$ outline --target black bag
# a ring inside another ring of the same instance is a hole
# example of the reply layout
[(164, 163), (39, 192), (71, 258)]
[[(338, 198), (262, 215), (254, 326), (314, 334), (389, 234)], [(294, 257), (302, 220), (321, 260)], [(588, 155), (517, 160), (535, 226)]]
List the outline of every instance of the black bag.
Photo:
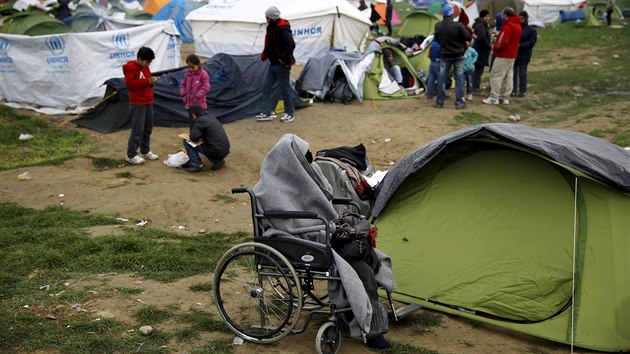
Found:
[(341, 102), (345, 104), (349, 103), (353, 100), (354, 96), (346, 77), (342, 69), (338, 66), (335, 71), (330, 89), (325, 95), (324, 100), (331, 102)]
[(365, 260), (369, 255), (372, 247), (370, 234), (371, 228), (369, 223), (365, 217), (352, 213), (342, 214), (335, 222), (336, 229), (331, 241), (332, 248), (343, 258), (349, 261)]
[(332, 102), (341, 102), (345, 104), (349, 103), (354, 99), (354, 95), (345, 77), (341, 77), (333, 82), (331, 89), (327, 92), (325, 96), (325, 100)]

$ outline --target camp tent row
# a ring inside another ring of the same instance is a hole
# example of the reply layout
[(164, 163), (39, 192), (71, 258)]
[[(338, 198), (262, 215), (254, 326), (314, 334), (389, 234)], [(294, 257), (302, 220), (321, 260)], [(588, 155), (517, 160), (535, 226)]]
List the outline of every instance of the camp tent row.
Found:
[(381, 183), (372, 213), (379, 230), (379, 248), (391, 256), (396, 287), (394, 297), (403, 302), (416, 304), (556, 341), (596, 350), (625, 352), (630, 346), (630, 189), (630, 152), (603, 140), (582, 133), (553, 129), (540, 129), (514, 124), (484, 124), (463, 129), (428, 143), (399, 161), (387, 174)]
[[(313, 95), (323, 100), (327, 98), (340, 80), (347, 83), (355, 98), (360, 101), (367, 99), (385, 99), (406, 97), (416, 89), (426, 89), (426, 84), (411, 60), (400, 47), (399, 42), (390, 37), (379, 37), (371, 42), (363, 53), (329, 52), (311, 58), (305, 65), (296, 82), (296, 90), (300, 95), (308, 94)], [(385, 47), (391, 49), (404, 74), (404, 78), (409, 80), (407, 90), (402, 90), (396, 82), (392, 80), (386, 69), (382, 52)]]

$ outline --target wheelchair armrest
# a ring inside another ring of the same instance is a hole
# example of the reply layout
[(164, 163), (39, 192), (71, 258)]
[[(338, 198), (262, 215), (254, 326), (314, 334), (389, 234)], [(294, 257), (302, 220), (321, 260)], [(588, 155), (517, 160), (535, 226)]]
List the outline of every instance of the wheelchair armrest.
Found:
[(348, 197), (340, 198), (342, 197), (336, 197), (332, 199), (332, 204), (335, 205), (348, 205), (354, 207), (356, 210), (357, 214), (361, 214), (359, 204), (355, 201)]

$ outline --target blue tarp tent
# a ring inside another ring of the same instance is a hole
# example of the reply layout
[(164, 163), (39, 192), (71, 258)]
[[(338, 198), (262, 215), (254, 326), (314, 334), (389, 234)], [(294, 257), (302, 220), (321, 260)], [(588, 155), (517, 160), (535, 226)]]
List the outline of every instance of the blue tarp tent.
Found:
[(171, 19), (174, 21), (183, 43), (193, 43), (193, 35), (190, 23), (185, 18), (189, 12), (198, 8), (203, 4), (193, 0), (173, 0), (161, 8), (151, 19), (156, 21)]

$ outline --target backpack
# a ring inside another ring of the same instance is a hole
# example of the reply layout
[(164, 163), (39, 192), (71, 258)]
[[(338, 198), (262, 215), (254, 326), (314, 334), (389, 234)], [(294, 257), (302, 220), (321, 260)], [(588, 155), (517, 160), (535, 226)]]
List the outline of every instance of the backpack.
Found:
[(349, 103), (354, 99), (354, 95), (349, 85), (345, 76), (342, 76), (334, 80), (330, 90), (325, 94), (324, 100), (331, 102), (341, 102), (345, 104)]
[(346, 77), (342, 70), (339, 66), (335, 68), (335, 72), (333, 76), (333, 80), (329, 91), (324, 95), (324, 100), (330, 102), (341, 102), (347, 104), (351, 102), (354, 96)]

